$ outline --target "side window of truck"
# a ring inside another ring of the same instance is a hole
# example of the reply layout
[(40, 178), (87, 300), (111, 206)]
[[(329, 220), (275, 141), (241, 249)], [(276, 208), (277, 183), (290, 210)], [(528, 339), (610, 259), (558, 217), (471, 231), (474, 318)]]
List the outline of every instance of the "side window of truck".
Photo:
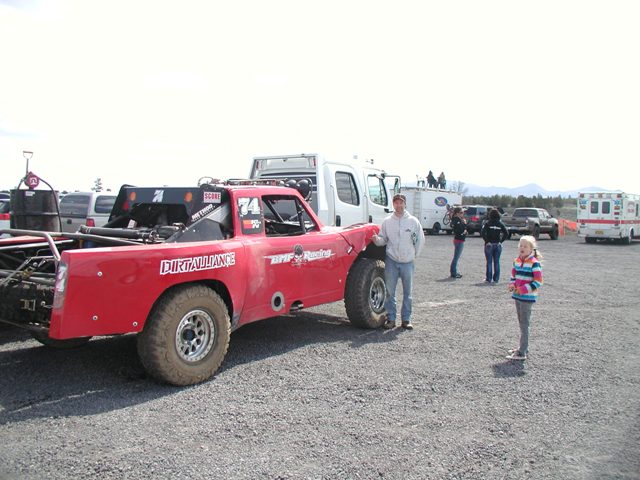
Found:
[(358, 193), (353, 175), (347, 172), (336, 172), (335, 176), (338, 199), (345, 203), (353, 205), (359, 205), (360, 202)]
[(367, 178), (367, 185), (369, 197), (373, 203), (384, 206), (388, 206), (388, 199), (385, 185), (383, 180), (379, 178), (374, 175), (369, 175)]
[(318, 229), (317, 227), (297, 198), (293, 197), (277, 196), (264, 196), (262, 200), (263, 204), (265, 233), (268, 236), (288, 236), (301, 235), (307, 232)]

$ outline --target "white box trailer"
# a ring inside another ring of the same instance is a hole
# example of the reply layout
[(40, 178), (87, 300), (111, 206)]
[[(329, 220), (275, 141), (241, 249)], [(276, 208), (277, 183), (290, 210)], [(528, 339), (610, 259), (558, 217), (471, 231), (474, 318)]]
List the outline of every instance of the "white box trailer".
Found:
[(410, 188), (404, 187), (401, 192), (407, 197), (407, 210), (419, 219), (425, 232), (431, 234), (438, 234), (441, 230), (451, 234), (451, 225), (448, 217), (449, 211), (454, 206), (462, 204), (462, 194), (458, 192), (443, 189), (424, 187)]
[(297, 183), (307, 179), (311, 181), (312, 189), (308, 202), (325, 225), (346, 226), (358, 223), (380, 223), (393, 210), (392, 199), (394, 192), (400, 190), (400, 177), (388, 174), (383, 170), (375, 167), (369, 162), (328, 159), (318, 154), (297, 154), (293, 155), (261, 156), (254, 157), (250, 175), (250, 179), (271, 179)]
[(640, 195), (614, 191), (595, 191), (593, 192), (582, 192), (578, 193), (577, 212), (578, 235), (585, 238), (586, 243), (594, 243), (599, 240), (616, 240), (629, 245), (634, 238), (640, 238)]

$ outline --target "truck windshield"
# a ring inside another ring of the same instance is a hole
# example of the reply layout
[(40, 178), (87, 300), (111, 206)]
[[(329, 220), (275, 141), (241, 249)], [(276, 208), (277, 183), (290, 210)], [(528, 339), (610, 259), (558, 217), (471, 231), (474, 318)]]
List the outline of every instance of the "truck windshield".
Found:
[(537, 211), (534, 209), (516, 209), (513, 214), (514, 217), (537, 217), (538, 215)]

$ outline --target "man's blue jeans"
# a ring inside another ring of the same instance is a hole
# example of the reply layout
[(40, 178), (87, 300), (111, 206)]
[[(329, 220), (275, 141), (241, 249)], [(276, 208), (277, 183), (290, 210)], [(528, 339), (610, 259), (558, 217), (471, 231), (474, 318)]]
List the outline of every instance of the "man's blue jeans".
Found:
[(454, 241), (454, 255), (450, 267), (450, 275), (453, 277), (458, 274), (457, 266), (464, 247), (464, 242), (458, 242)]
[(486, 243), (484, 249), (486, 261), (486, 275), (485, 279), (488, 283), (492, 281), (497, 283), (499, 281), (500, 273), (500, 258), (502, 250), (502, 245), (499, 243)]
[(414, 269), (414, 262), (402, 263), (396, 262), (387, 256), (385, 259), (385, 281), (387, 292), (385, 307), (390, 321), (395, 321), (397, 316), (396, 288), (397, 288), (398, 279), (402, 280), (403, 296), (401, 311), (401, 321), (410, 321), (412, 310), (412, 285)]

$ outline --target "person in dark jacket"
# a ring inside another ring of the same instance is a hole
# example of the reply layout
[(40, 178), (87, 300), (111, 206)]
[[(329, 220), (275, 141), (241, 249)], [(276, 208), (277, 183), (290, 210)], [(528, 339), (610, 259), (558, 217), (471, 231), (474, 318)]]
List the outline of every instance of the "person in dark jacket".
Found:
[(438, 184), (438, 182), (433, 174), (433, 173), (430, 169), (429, 171), (426, 180), (429, 188), (437, 188)]
[(501, 220), (500, 212), (495, 208), (490, 210), (488, 221), (482, 226), (481, 233), (485, 243), (484, 248), (484, 252), (486, 260), (486, 272), (485, 281), (489, 283), (493, 282), (498, 284), (500, 276), (500, 258), (502, 251), (502, 244), (509, 236), (507, 228)]
[(461, 278), (462, 276), (458, 271), (457, 266), (464, 247), (467, 232), (466, 229), (466, 221), (464, 218), (464, 210), (459, 206), (453, 208), (453, 214), (451, 222), (451, 226), (454, 234), (453, 244), (454, 242), (454, 255), (450, 267), (450, 274), (452, 278)]

